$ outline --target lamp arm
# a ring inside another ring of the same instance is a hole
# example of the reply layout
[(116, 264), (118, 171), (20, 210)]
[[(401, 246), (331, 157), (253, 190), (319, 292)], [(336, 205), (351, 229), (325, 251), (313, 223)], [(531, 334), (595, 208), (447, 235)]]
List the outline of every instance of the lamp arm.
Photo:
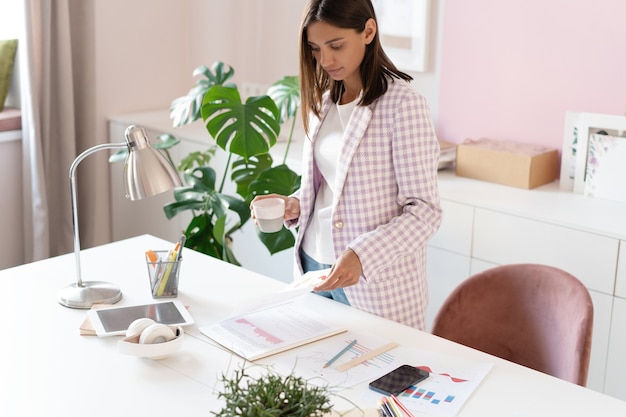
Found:
[(128, 142), (121, 142), (119, 143), (109, 143), (96, 145), (84, 151), (76, 157), (70, 167), (69, 174), (70, 181), (71, 203), (73, 227), (74, 249), (76, 265), (77, 281), (77, 287), (83, 287), (80, 260), (80, 243), (78, 217), (78, 212), (76, 192), (76, 179), (75, 172), (80, 162), (88, 156), (101, 150), (112, 149), (129, 148)]

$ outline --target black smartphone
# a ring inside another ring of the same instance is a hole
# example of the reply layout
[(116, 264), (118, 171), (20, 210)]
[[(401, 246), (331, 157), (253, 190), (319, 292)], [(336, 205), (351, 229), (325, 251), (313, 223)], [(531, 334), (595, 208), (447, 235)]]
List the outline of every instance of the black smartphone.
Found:
[(386, 395), (398, 395), (406, 389), (429, 377), (429, 372), (423, 370), (411, 365), (402, 365), (396, 369), (369, 383), (369, 387), (374, 390), (382, 393)]

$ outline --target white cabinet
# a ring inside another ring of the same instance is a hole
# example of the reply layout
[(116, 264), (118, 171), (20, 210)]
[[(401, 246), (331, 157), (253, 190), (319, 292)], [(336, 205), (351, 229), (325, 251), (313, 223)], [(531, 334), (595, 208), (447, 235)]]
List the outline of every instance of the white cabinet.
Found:
[(459, 203), (449, 200), (442, 200), (441, 203), (444, 214), (440, 228), (430, 241), (429, 245), (467, 256), (471, 255), (473, 226), (474, 208), (468, 205)]
[(466, 278), (470, 275), (470, 256), (453, 253), (434, 247), (429, 247), (427, 254), (427, 274), (429, 282), (429, 301), (426, 314), (426, 330), (430, 332), (433, 319), (443, 302), (451, 291)]
[(617, 268), (617, 275), (615, 289), (615, 295), (624, 299), (626, 299), (626, 241), (620, 241), (619, 257), (620, 261)]
[(622, 399), (626, 398), (626, 362), (625, 358), (626, 354), (626, 299), (616, 297), (613, 306), (613, 319), (611, 325), (611, 342), (608, 349), (607, 368), (607, 373), (605, 389), (605, 393)]
[(522, 263), (536, 263), (550, 265), (564, 270), (579, 278), (589, 288), (607, 294), (613, 294), (619, 241), (617, 239), (590, 233), (501, 212), (476, 208), (472, 257), (499, 264)]
[(429, 243), (428, 254), (428, 272), (430, 299), (427, 315), (427, 325), (429, 329), (434, 316), (450, 291), (463, 280), (475, 273), (497, 265), (513, 263), (540, 263), (554, 266), (570, 272), (581, 280), (589, 290), (594, 304), (594, 330), (588, 382), (588, 387), (626, 400), (626, 365), (624, 358), (626, 350), (626, 217), (626, 204), (589, 198), (560, 190), (556, 182), (533, 190), (523, 190), (454, 176), (452, 172), (441, 172), (439, 181), (444, 217), (441, 228)]

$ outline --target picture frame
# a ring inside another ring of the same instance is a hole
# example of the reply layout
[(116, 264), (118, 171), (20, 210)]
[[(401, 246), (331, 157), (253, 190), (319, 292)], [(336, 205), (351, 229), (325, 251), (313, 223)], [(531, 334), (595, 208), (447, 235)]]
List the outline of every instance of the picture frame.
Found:
[(585, 191), (585, 182), (589, 149), (589, 136), (603, 131), (612, 136), (622, 136), (626, 129), (626, 116), (591, 113), (580, 113), (577, 124), (577, 139), (575, 154), (575, 172), (574, 177), (573, 192), (583, 194)]
[(626, 187), (623, 182), (626, 177), (626, 136), (614, 136), (594, 133), (589, 135), (587, 166), (585, 180), (585, 196), (589, 197), (607, 199), (622, 202), (626, 202)]
[(431, 0), (372, 0), (378, 22), (378, 30), (381, 43), (386, 53), (398, 69), (406, 71), (423, 72), (427, 71), (427, 53), (430, 7)]

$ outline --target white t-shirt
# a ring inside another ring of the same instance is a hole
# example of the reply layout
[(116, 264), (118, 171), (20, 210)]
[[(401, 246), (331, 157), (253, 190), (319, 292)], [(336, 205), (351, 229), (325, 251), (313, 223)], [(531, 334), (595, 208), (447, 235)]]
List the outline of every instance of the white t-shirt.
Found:
[(352, 113), (360, 98), (360, 94), (354, 101), (342, 105), (336, 104), (331, 107), (323, 122), (314, 146), (314, 158), (323, 180), (317, 193), (314, 210), (312, 214), (303, 238), (302, 247), (305, 253), (320, 263), (332, 265), (335, 261), (335, 255), (331, 237), (332, 228), (331, 219), (336, 191), (336, 175), (339, 155), (344, 142), (344, 133)]

